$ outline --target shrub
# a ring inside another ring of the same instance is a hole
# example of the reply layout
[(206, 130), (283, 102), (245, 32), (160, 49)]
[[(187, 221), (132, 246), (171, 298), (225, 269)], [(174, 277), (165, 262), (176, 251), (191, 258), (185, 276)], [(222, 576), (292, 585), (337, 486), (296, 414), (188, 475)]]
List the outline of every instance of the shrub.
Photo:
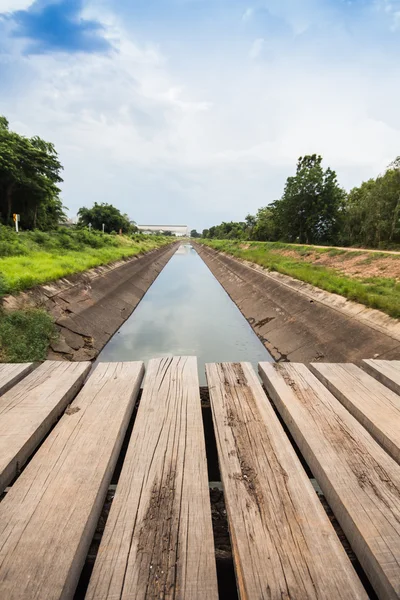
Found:
[(0, 360), (3, 362), (28, 362), (45, 360), (50, 342), (56, 338), (57, 334), (55, 326), (49, 314), (43, 310), (35, 309), (30, 310), (19, 310), (8, 313), (4, 312), (0, 312)]

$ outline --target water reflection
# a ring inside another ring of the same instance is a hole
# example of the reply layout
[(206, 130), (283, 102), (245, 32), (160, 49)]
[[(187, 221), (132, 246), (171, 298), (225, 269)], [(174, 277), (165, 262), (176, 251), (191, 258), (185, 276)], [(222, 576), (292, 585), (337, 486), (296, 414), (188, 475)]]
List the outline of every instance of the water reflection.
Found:
[(196, 355), (198, 360), (200, 384), (205, 385), (204, 366), (206, 362), (239, 361), (249, 361), (256, 367), (258, 361), (272, 359), (236, 306), (232, 301), (193, 248), (189, 245), (181, 245), (146, 294), (131, 316), (113, 337), (100, 354), (98, 361), (115, 361), (144, 360), (169, 355)]

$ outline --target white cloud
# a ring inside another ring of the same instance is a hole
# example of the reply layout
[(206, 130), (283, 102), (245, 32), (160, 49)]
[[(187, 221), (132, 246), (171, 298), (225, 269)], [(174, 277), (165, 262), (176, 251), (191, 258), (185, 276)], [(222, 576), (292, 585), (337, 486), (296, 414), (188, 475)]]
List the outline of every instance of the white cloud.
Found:
[(242, 16), (242, 21), (246, 22), (247, 21), (251, 20), (254, 14), (254, 8), (249, 7), (249, 8), (246, 9)]
[(284, 20), (290, 27), (295, 35), (299, 35), (307, 31), (312, 24), (318, 22), (323, 14), (325, 2), (321, 2), (321, 0), (302, 0), (300, 3), (299, 0), (265, 0), (265, 6), (271, 14)]
[(33, 4), (35, 0), (0, 0), (0, 14), (3, 13), (11, 12), (19, 10), (24, 10), (28, 8)]
[(391, 22), (391, 27), (389, 28), (393, 31), (396, 31), (400, 29), (400, 0), (377, 0), (376, 7), (377, 5), (378, 10), (383, 11), (389, 18)]
[[(54, 55), (22, 57), (13, 50), (0, 64), (0, 77), (5, 77), (0, 100), (0, 112), (7, 115), (13, 128), (28, 135), (37, 134), (55, 143), (65, 167), (63, 193), (64, 201), (74, 215), (80, 206), (98, 201), (113, 202), (137, 221), (182, 221), (201, 229), (223, 219), (240, 219), (278, 197), (281, 193), (287, 176), (293, 173), (298, 156), (311, 152), (322, 153), (326, 163), (337, 170), (340, 182), (348, 188), (380, 172), (399, 152), (400, 117), (398, 110), (400, 94), (400, 65), (381, 48), (376, 52), (369, 46), (360, 49), (355, 42), (340, 39), (342, 58), (331, 55), (320, 42), (302, 45), (297, 41), (256, 38), (249, 53), (256, 59), (265, 48), (269, 61), (251, 61), (234, 46), (217, 55), (201, 46), (179, 46), (176, 55), (166, 55), (156, 42), (137, 42), (131, 28), (123, 29), (112, 13), (99, 15), (93, 4), (89, 18), (101, 18), (116, 49), (109, 55)], [(330, 45), (338, 44), (333, 30)]]
[(265, 42), (264, 38), (259, 38), (253, 41), (249, 54), (250, 59), (257, 59), (261, 54), (263, 50), (265, 43)]

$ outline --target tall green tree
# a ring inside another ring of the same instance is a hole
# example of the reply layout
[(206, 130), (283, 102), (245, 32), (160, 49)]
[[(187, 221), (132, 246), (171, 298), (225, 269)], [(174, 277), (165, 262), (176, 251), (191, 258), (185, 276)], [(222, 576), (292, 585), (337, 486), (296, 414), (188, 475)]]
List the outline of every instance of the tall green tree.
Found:
[(279, 229), (276, 216), (276, 212), (273, 205), (270, 205), (259, 209), (255, 218), (255, 224), (251, 231), (250, 239), (258, 241), (275, 241), (279, 239)]
[[(11, 131), (6, 117), (0, 117), (0, 213), (2, 222), (10, 225), (12, 213), (16, 212), (21, 214), (21, 224), (26, 228), (47, 227), (56, 227), (59, 220), (65, 218), (64, 208), (59, 197), (60, 190), (57, 185), (62, 182), (61, 173), (62, 167), (53, 144), (45, 141), (38, 137), (28, 138)], [(47, 212), (58, 220), (50, 223)]]
[(371, 179), (352, 189), (347, 197), (343, 235), (344, 242), (353, 245), (377, 247), (400, 243), (400, 156), (388, 166), (386, 171), (375, 179)]
[(288, 178), (282, 198), (273, 204), (278, 226), (282, 238), (288, 241), (312, 244), (317, 243), (335, 243), (339, 235), (341, 215), (346, 194), (337, 181), (336, 173), (328, 167), (325, 171), (322, 166), (322, 157), (315, 154), (298, 158), (296, 175)]
[(137, 230), (137, 227), (133, 224), (131, 224), (127, 215), (120, 212), (117, 208), (110, 204), (105, 203), (99, 204), (95, 202), (92, 208), (81, 207), (78, 212), (78, 225), (85, 226), (91, 225), (93, 228), (101, 231), (104, 223), (105, 227), (105, 231), (108, 232), (121, 230), (125, 233)]

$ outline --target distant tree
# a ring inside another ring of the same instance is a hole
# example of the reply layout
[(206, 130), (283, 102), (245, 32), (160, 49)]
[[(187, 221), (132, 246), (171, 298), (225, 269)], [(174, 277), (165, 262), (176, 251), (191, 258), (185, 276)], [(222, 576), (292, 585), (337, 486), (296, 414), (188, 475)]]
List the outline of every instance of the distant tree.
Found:
[(61, 173), (62, 167), (53, 144), (45, 141), (38, 137), (28, 138), (11, 131), (7, 119), (0, 115), (0, 217), (2, 222), (6, 224), (12, 224), (12, 213), (19, 213), (21, 217), (21, 225), (26, 228), (37, 228), (47, 229), (57, 227), (60, 220), (65, 218), (64, 208), (59, 197), (60, 190), (57, 185), (62, 182)]
[(253, 215), (249, 214), (245, 217), (246, 229), (245, 227), (245, 232), (246, 238), (251, 239), (253, 235), (253, 230), (257, 223), (257, 217)]
[[(207, 238), (214, 239), (246, 239), (246, 234), (247, 228), (245, 222), (224, 222), (217, 226), (210, 227), (209, 230), (203, 230), (207, 232)], [(203, 233), (203, 237), (205, 237), (204, 232)]]
[(202, 237), (204, 238), (208, 238), (209, 236), (209, 230), (207, 229), (203, 229), (202, 233)]
[(344, 225), (342, 235), (342, 243), (347, 243), (353, 245), (369, 246), (376, 247), (400, 243), (400, 156), (389, 165), (384, 174), (380, 175), (375, 179), (371, 179), (352, 189), (348, 195), (344, 215)]
[(279, 231), (274, 206), (273, 205), (265, 207), (259, 209), (255, 218), (255, 223), (251, 231), (250, 239), (258, 241), (274, 241), (279, 239)]
[(120, 212), (117, 208), (110, 204), (105, 203), (99, 204), (95, 202), (92, 208), (83, 207), (78, 210), (78, 226), (88, 226), (90, 222), (93, 228), (101, 231), (104, 223), (105, 226), (105, 231), (108, 232), (122, 230), (124, 234), (138, 228), (131, 224), (127, 215)]
[(196, 231), (198, 230), (193, 229), (192, 231), (191, 229), (190, 236), (192, 238), (198, 238), (202, 236)]
[(298, 158), (296, 175), (288, 178), (282, 198), (274, 203), (274, 212), (281, 235), (286, 241), (312, 244), (319, 243), (335, 243), (339, 234), (341, 216), (346, 195), (343, 189), (338, 185), (336, 173), (328, 167), (325, 171), (322, 166), (322, 157), (315, 154)]

